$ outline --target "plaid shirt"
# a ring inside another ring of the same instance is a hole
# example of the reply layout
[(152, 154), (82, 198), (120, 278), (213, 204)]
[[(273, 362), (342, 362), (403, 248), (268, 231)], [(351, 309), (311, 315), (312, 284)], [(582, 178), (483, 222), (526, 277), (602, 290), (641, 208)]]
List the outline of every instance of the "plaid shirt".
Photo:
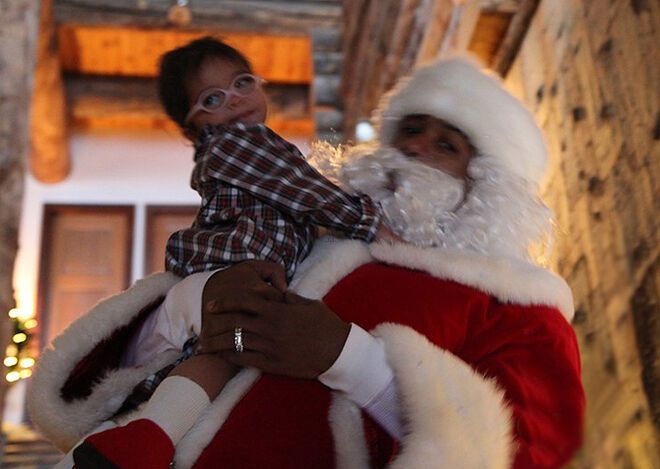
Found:
[(190, 185), (203, 197), (201, 207), (191, 228), (176, 232), (169, 238), (166, 250), (166, 268), (181, 276), (228, 266), (249, 259), (269, 260), (280, 264), (285, 268), (288, 279), (292, 277), (298, 264), (307, 256), (317, 235), (315, 224), (341, 231), (349, 237), (371, 241), (374, 237), (381, 218), (381, 208), (366, 195), (351, 196), (325, 178), (308, 164), (299, 150), (264, 125), (249, 126), (237, 124), (230, 126), (207, 126), (202, 132), (196, 144), (195, 163)]

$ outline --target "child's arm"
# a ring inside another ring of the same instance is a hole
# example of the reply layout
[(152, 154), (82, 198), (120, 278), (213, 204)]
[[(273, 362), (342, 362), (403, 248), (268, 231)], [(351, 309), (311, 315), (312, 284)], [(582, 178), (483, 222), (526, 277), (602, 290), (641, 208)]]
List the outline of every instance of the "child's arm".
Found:
[(238, 124), (230, 127), (224, 127), (222, 135), (212, 140), (209, 145), (199, 150), (203, 153), (196, 158), (200, 167), (195, 170), (203, 183), (215, 180), (237, 187), (288, 215), (298, 222), (315, 224), (342, 231), (349, 237), (370, 241), (374, 239), (381, 221), (381, 209), (368, 195), (353, 196), (346, 193), (311, 167), (297, 148), (264, 126), (246, 126)]

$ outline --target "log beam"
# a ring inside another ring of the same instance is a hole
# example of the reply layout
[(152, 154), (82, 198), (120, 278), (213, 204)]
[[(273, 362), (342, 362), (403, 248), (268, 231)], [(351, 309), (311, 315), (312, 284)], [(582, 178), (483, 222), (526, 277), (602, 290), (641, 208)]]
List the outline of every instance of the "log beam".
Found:
[[(313, 28), (321, 26), (331, 26), (339, 21), (342, 12), (340, 2), (331, 0), (301, 1), (272, 1), (236, 0), (232, 1), (196, 0), (189, 3), (188, 7), (192, 14), (192, 21), (187, 25), (178, 29), (196, 30), (208, 28), (225, 31), (258, 31), (271, 34), (300, 35), (309, 33)], [(66, 24), (103, 25), (119, 27), (158, 28), (168, 27), (167, 11), (175, 3), (170, 0), (151, 0), (142, 2), (133, 0), (58, 0), (55, 11), (57, 23)]]
[(169, 29), (147, 29), (76, 25), (66, 24), (58, 27), (58, 40), (62, 65), (64, 71), (85, 74), (148, 77), (156, 76), (160, 56), (164, 53), (204, 35), (214, 35), (240, 50), (251, 62), (256, 73), (270, 82), (297, 84), (311, 83), (312, 73), (311, 40), (305, 36), (277, 36), (258, 33), (229, 33), (214, 31), (181, 31)]
[(540, 0), (522, 0), (519, 7), (515, 13), (514, 13), (505, 35), (492, 61), (491, 68), (502, 76), (506, 76), (516, 57), (539, 4)]
[[(178, 132), (178, 128), (164, 113), (157, 97), (155, 80), (146, 78), (105, 77), (83, 76), (69, 76), (66, 81), (67, 85), (68, 106), (71, 112), (71, 122), (76, 128), (90, 130), (138, 129), (145, 130), (164, 129), (171, 132)], [(312, 137), (314, 130), (314, 125), (309, 98), (309, 88), (303, 85), (289, 85), (267, 84), (265, 88), (269, 103), (269, 111), (266, 123), (275, 131), (289, 137), (298, 136)]]
[(384, 93), (392, 87), (400, 77), (405, 75), (417, 64), (437, 56), (443, 43), (456, 8), (460, 7), (450, 0), (399, 0), (377, 1), (373, 0), (351, 1), (345, 0), (346, 20), (344, 38), (344, 72), (342, 78), (342, 90), (345, 105), (344, 126), (346, 139), (353, 138), (356, 123), (362, 119), (368, 119)]
[(40, 31), (37, 48), (37, 61), (34, 79), (34, 91), (32, 97), (30, 132), (32, 145), (29, 160), (29, 166), (32, 173), (37, 180), (47, 183), (56, 183), (65, 179), (70, 171), (69, 142), (67, 132), (67, 118), (66, 101), (60, 63), (56, 47), (55, 34), (52, 11), (52, 0), (43, 0), (41, 4), (39, 27)]

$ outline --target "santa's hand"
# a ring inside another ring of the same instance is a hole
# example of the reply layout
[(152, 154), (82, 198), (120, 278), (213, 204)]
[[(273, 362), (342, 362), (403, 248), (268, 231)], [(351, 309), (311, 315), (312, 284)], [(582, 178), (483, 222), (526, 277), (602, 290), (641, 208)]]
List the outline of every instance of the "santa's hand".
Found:
[[(332, 365), (340, 354), (350, 330), (350, 324), (343, 321), (322, 302), (306, 299), (287, 291), (284, 303), (253, 295), (235, 295), (220, 304), (215, 314), (214, 329), (208, 331), (207, 345), (220, 352), (226, 360), (238, 366), (254, 367), (268, 373), (298, 378), (315, 379)], [(237, 351), (237, 328), (240, 328), (240, 342), (243, 348), (241, 352)]]
[(226, 310), (228, 304), (253, 298), (258, 298), (281, 302), (285, 301), (283, 295), (287, 287), (285, 274), (283, 268), (279, 265), (271, 262), (258, 260), (249, 260), (213, 274), (206, 283), (202, 297), (202, 328), (199, 340), (199, 350), (203, 353), (211, 353), (216, 352), (213, 342), (208, 341), (222, 325), (218, 319), (218, 312)]

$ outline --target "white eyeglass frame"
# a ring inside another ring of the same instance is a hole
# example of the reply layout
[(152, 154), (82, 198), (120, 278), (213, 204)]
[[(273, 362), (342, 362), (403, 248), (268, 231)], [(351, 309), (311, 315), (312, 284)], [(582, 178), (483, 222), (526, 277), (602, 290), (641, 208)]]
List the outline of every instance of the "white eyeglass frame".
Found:
[[(188, 126), (190, 121), (199, 111), (203, 111), (212, 114), (224, 109), (233, 96), (248, 96), (253, 93), (266, 82), (266, 80), (250, 73), (242, 73), (234, 78), (228, 89), (216, 87), (209, 88), (201, 92), (192, 108), (188, 112), (184, 120), (184, 126)], [(211, 109), (203, 104), (205, 99), (210, 95), (220, 92), (226, 97), (223, 102), (219, 107)], [(235, 88), (235, 84), (240, 80), (247, 77), (253, 78), (255, 82), (255, 87), (247, 93), (242, 93)]]

